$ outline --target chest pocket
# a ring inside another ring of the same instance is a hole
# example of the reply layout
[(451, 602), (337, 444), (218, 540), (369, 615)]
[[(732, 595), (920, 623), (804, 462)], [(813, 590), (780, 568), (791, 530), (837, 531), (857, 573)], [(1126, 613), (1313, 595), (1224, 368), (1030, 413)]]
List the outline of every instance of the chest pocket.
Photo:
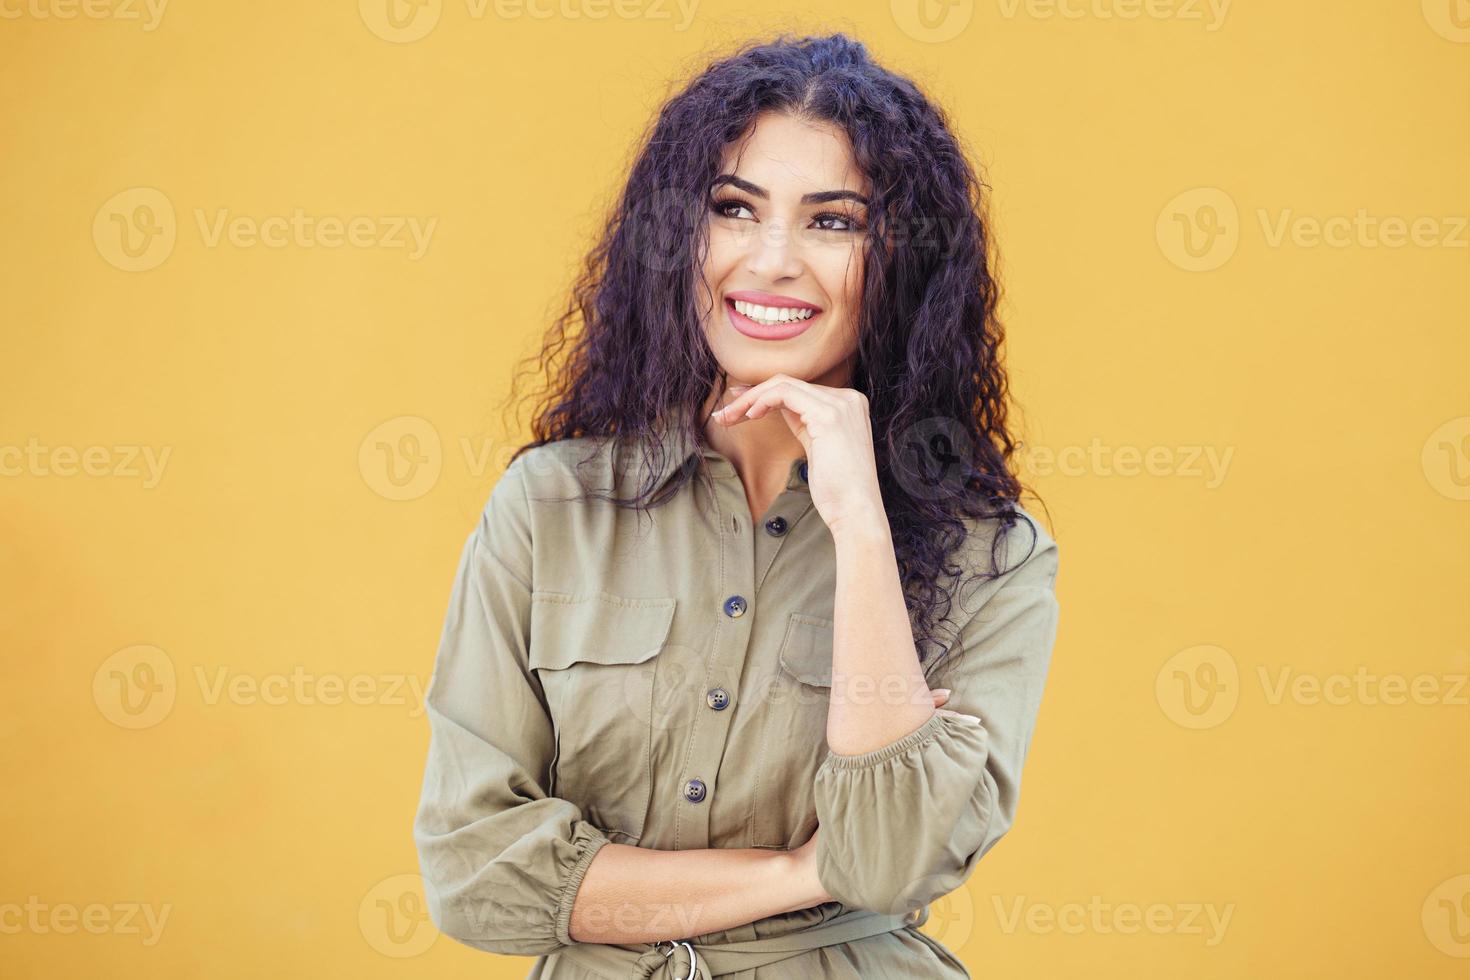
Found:
[(832, 680), (833, 620), (793, 611), (788, 617), (778, 653), (779, 668), (765, 703), (763, 755), (775, 762), (758, 768), (759, 785), (752, 822), (754, 846), (788, 848), (808, 839), (816, 824), (813, 784), (816, 771), (827, 755), (826, 726)]
[(632, 598), (601, 592), (578, 594), (535, 592), (532, 601), (529, 664), (545, 690), (554, 726), (557, 746), (550, 793), (579, 805), (585, 817), (613, 838), (634, 844), (641, 837), (652, 783), (650, 766), (652, 705), (657, 657), (667, 640), (676, 604), (674, 597)]

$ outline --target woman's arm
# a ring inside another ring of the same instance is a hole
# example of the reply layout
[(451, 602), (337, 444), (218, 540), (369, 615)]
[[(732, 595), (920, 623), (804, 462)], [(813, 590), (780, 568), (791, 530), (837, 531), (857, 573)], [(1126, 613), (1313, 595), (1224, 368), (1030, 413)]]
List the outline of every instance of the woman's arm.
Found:
[[(953, 689), (948, 703), (970, 714), (968, 720), (942, 712), (895, 742), (855, 755), (829, 753), (816, 775), (815, 800), (822, 831), (817, 870), (821, 881), (838, 902), (885, 912), (911, 910), (961, 886), (980, 859), (1013, 824), (1018, 802), (1021, 773), (1038, 711), (1059, 621), (1054, 585), (1058, 567), (1057, 543), (1028, 514), (1006, 535), (1000, 564), (1008, 570), (979, 586), (966, 603), (977, 609), (960, 628), (952, 648), (928, 673)], [(965, 562), (977, 569), (988, 555), (994, 527), (980, 525)]]
[[(879, 493), (867, 401), (861, 394), (777, 375), (739, 394), (711, 418), (728, 425), (778, 409), (807, 451), (812, 500), (833, 535), (838, 565), (834, 612), (833, 677), (828, 714), (829, 753), (816, 773), (814, 793), (821, 832), (816, 864), (823, 887), (844, 905), (891, 913), (913, 910), (959, 887), (1015, 818), (1022, 767), (1039, 707), (1059, 620), (1055, 587), (1059, 553), (1055, 540), (1025, 512), (1003, 541), (1007, 571), (987, 579), (965, 603), (973, 614), (956, 621), (959, 633), (945, 658), (921, 671), (902, 598), (896, 560)], [(998, 543), (1000, 521), (976, 521), (962, 557), (979, 574)], [(926, 694), (929, 677), (946, 680), (954, 710), (934, 708)]]
[(815, 874), (815, 837), (791, 852), (755, 848), (661, 851), (614, 843), (602, 846), (588, 867), (572, 907), (570, 933), (575, 942), (634, 943), (681, 939), (747, 924), (763, 917), (817, 905), (831, 900)]
[[(818, 878), (816, 863), (817, 831), (806, 843), (791, 851), (773, 851), (761, 848), (660, 851), (613, 843), (603, 845), (588, 867), (574, 900), (569, 935), (578, 942), (613, 943), (651, 942), (689, 937), (742, 925), (764, 917), (834, 901)], [(943, 705), (950, 692), (942, 688), (933, 692), (933, 706)]]
[(848, 517), (833, 532), (837, 567), (834, 607), (832, 683), (826, 735), (830, 751), (842, 755), (858, 755), (890, 744), (923, 726), (937, 710), (920, 664), (903, 595), (890, 530), (880, 504), (872, 513)]

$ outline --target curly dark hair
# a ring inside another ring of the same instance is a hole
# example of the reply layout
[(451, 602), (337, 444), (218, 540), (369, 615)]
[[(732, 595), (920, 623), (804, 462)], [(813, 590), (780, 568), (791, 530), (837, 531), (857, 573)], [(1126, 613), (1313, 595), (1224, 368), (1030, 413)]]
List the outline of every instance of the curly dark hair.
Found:
[[(909, 80), (875, 64), (862, 43), (847, 36), (795, 37), (782, 33), (767, 41), (752, 41), (705, 68), (662, 106), (643, 138), (621, 196), (571, 291), (567, 307), (549, 330), (528, 367), (546, 378), (531, 425), (534, 438), (511, 457), (545, 443), (590, 435), (634, 442), (657, 455), (660, 423), (677, 425), (697, 445), (707, 445), (697, 410), (724, 376), (706, 342), (697, 305), (711, 191), (724, 149), (750, 131), (758, 115), (771, 111), (836, 125), (850, 137), (857, 165), (871, 182), (857, 355), (850, 384), (869, 399), (878, 475), (919, 655), (938, 642), (934, 626), (948, 616), (953, 596), (942, 581), (963, 574), (954, 558), (976, 520), (997, 520), (989, 567), (969, 581), (1001, 575), (996, 556), (1014, 524), (1023, 485), (1010, 469), (1016, 445), (1007, 429), (1008, 386), (1001, 356), (1003, 331), (996, 314), (999, 291), (984, 213), (989, 189), (969, 164), (943, 113)], [(621, 506), (648, 509), (664, 501), (698, 472), (691, 466), (660, 488), (651, 479), (629, 496), (599, 495)], [(517, 405), (518, 373), (509, 401)]]

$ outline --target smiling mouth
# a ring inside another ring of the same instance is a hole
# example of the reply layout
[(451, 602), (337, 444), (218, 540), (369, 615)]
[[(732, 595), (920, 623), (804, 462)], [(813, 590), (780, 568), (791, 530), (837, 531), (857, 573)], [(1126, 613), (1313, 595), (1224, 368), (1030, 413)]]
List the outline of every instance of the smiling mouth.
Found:
[(773, 326), (784, 323), (799, 322), (816, 316), (820, 311), (809, 307), (783, 306), (765, 306), (736, 299), (729, 301), (740, 314), (757, 323), (768, 326)]
[(790, 339), (806, 331), (825, 311), (802, 307), (774, 307), (748, 303), (744, 301), (726, 298), (725, 302), (728, 318), (736, 331), (753, 339), (769, 341)]

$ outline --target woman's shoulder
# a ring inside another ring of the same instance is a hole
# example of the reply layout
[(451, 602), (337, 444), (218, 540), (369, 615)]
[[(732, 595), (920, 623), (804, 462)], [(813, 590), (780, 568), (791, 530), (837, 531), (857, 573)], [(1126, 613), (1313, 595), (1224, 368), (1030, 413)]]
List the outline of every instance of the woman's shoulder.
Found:
[(1018, 502), (1010, 505), (1009, 513), (981, 518), (965, 518), (966, 538), (961, 550), (961, 564), (971, 573), (981, 570), (1002, 579), (1012, 577), (1028, 566), (1035, 575), (1037, 566), (1041, 566), (1055, 576), (1059, 547), (1054, 536), (1035, 514)]
[(1012, 506), (1010, 515), (963, 519), (968, 535), (953, 557), (952, 572), (939, 580), (950, 601), (941, 620), (935, 624), (936, 639), (941, 649), (950, 648), (964, 631), (997, 615), (994, 600), (1005, 590), (1028, 590), (1023, 601), (1017, 591), (1007, 593), (1021, 602), (1055, 606), (1055, 582), (1058, 570), (1058, 543), (1038, 517), (1018, 503)]
[(512, 482), (523, 488), (529, 499), (550, 499), (578, 493), (588, 485), (607, 486), (619, 469), (616, 460), (621, 455), (614, 451), (612, 440), (601, 437), (582, 436), (551, 441), (523, 448), (512, 459), (501, 479)]
[(966, 538), (954, 554), (953, 567), (958, 571), (946, 580), (946, 586), (959, 603), (961, 616), (976, 612), (1004, 588), (1039, 588), (1054, 592), (1058, 566), (1059, 548), (1056, 539), (1038, 517), (1019, 503), (1014, 503), (1009, 514), (980, 518), (965, 518)]
[(517, 451), (490, 487), (481, 511), (478, 533), (496, 548), (529, 550), (533, 528), (556, 530), (562, 523), (559, 515), (553, 508), (575, 504), (584, 499), (585, 482), (601, 482), (614, 470), (606, 448), (599, 440), (584, 437), (553, 441), (525, 447)]

